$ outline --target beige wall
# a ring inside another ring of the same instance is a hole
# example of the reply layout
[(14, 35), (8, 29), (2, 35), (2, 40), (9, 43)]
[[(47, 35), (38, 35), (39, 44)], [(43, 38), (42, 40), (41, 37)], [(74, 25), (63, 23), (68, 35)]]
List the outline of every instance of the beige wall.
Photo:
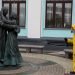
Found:
[(40, 32), (41, 28), (41, 0), (28, 0), (28, 38), (40, 38), (40, 34), (41, 30)]

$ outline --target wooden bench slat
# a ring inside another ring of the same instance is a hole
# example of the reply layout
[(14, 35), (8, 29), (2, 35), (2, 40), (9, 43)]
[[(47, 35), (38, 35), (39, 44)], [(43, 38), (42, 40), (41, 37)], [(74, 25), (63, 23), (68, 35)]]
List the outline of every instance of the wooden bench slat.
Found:
[(23, 47), (26, 48), (24, 47), (29, 48), (27, 47), (36, 48), (43, 48), (45, 46), (43, 45), (19, 45), (19, 47)]
[(26, 52), (30, 53), (31, 51), (31, 49), (40, 49), (40, 53), (43, 53), (43, 49), (47, 43), (47, 41), (36, 41), (38, 42), (34, 41), (36, 42), (25, 42), (24, 44), (20, 44), (18, 45), (20, 49), (21, 48), (26, 48)]

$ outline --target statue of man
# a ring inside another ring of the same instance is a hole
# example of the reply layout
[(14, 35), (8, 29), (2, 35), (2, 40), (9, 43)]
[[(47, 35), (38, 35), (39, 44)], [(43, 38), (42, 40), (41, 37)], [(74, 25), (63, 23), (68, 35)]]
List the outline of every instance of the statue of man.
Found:
[(1, 11), (0, 12), (0, 65), (1, 67), (3, 62), (5, 50), (5, 46), (7, 34), (6, 28), (1, 26), (3, 25), (2, 15), (2, 12), (3, 10), (4, 13), (3, 14), (5, 15), (5, 18), (8, 12), (7, 10), (4, 12), (4, 10), (3, 8), (2, 11)]

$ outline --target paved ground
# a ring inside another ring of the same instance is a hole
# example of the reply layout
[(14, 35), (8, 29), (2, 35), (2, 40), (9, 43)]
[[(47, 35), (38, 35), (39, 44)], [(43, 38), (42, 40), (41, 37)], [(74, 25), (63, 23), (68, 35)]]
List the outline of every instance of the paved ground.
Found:
[[(64, 57), (59, 57), (55, 55), (56, 56), (52, 55), (41, 54), (29, 53), (22, 53), (22, 56), (25, 62), (25, 65), (22, 67), (18, 69), (10, 70), (12, 69), (8, 70), (0, 71), (0, 75), (64, 75), (64, 73), (69, 73), (72, 69), (72, 64), (70, 59), (62, 58)], [(60, 53), (62, 53), (61, 51)]]
[(55, 55), (54, 57), (54, 55), (50, 55), (40, 54), (28, 53), (23, 54), (25, 53), (21, 54), (25, 57), (29, 57), (33, 58), (42, 59), (50, 61), (55, 62), (60, 65), (60, 66), (64, 68), (65, 72), (66, 73), (70, 73), (68, 72), (72, 71), (72, 61), (69, 59), (61, 57)]
[[(23, 59), (25, 61), (25, 65), (23, 65), (23, 67), (15, 69), (13, 68), (14, 69), (10, 68), (11, 69), (8, 68), (0, 71), (0, 75), (64, 75), (65, 71), (65, 69), (60, 65), (55, 62), (52, 62), (52, 61), (40, 58), (35, 58), (37, 57), (34, 58), (35, 55), (34, 54), (30, 55), (32, 54), (22, 53)], [(30, 56), (32, 57), (28, 57), (28, 55)], [(38, 56), (43, 56), (41, 55), (40, 55)]]

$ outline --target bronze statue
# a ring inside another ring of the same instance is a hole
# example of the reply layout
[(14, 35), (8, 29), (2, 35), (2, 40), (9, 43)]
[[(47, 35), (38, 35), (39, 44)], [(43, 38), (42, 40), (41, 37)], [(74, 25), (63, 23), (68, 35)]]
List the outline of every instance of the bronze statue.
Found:
[[(17, 35), (18, 31), (17, 33), (18, 27), (17, 22), (17, 18), (16, 19), (17, 15), (14, 13), (13, 12), (10, 18), (11, 21), (14, 21), (12, 20), (16, 21), (16, 22), (11, 23), (12, 26), (11, 30), (9, 27), (8, 29), (8, 33), (7, 37), (5, 50), (4, 61), (4, 65), (8, 65), (15, 66), (21, 65), (22, 59), (22, 58), (19, 51), (18, 46)], [(16, 27), (13, 28), (14, 25)]]
[(0, 60), (1, 62), (1, 66), (20, 66), (22, 61), (22, 58), (20, 53), (18, 47), (17, 35), (19, 31), (19, 26), (17, 24), (17, 15), (14, 13), (13, 12), (8, 20), (6, 16), (8, 12), (8, 9), (5, 7), (3, 7), (2, 10), (1, 18), (2, 24), (0, 24), (1, 27), (0, 28), (2, 28), (2, 29), (4, 33), (3, 39), (2, 37), (3, 40), (1, 44), (2, 46), (3, 44), (2, 49), (0, 49), (1, 52), (0, 53), (2, 55), (0, 55), (2, 58), (2, 60)]
[[(5, 27), (2, 27), (3, 23), (2, 18), (2, 11), (0, 11), (0, 66), (4, 65), (3, 64), (5, 51), (5, 46), (7, 34), (7, 31)], [(5, 12), (5, 14), (6, 14), (6, 13)]]

